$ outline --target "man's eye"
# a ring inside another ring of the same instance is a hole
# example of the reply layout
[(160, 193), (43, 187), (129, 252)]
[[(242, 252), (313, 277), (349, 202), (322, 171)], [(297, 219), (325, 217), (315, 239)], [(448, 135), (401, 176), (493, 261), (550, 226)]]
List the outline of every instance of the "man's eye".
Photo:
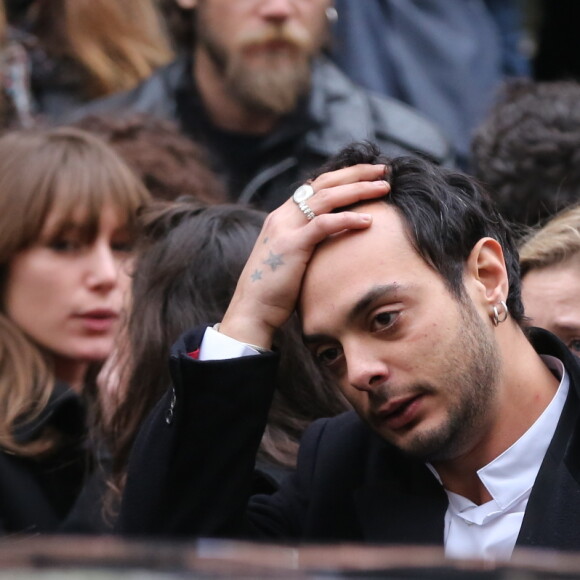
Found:
[(374, 316), (372, 323), (374, 331), (380, 330), (391, 327), (395, 322), (399, 314), (398, 312), (381, 312)]
[(570, 350), (575, 354), (580, 357), (580, 338), (576, 338), (571, 340), (570, 340), (567, 345)]
[(319, 363), (325, 366), (331, 366), (339, 360), (342, 356), (343, 352), (340, 347), (323, 347), (316, 350), (315, 355), (316, 358)]

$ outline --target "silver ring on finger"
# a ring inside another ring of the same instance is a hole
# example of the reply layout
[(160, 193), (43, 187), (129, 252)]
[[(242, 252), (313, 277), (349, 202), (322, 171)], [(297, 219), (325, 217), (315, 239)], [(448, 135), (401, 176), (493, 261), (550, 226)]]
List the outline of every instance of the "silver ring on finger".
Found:
[(292, 196), (293, 201), (297, 204), (299, 208), (304, 214), (309, 221), (316, 217), (315, 213), (306, 202), (315, 194), (313, 187), (309, 184), (304, 184), (298, 187)]
[(317, 216), (316, 215), (312, 209), (310, 208), (306, 202), (300, 202), (298, 205), (299, 208), (304, 214), (309, 221), (315, 218)]

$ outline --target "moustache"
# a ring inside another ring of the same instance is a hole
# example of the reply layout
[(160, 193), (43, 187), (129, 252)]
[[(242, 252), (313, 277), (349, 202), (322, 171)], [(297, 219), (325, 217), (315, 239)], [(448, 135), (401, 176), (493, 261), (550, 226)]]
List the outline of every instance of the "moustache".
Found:
[(432, 394), (437, 390), (433, 385), (426, 383), (418, 383), (410, 385), (396, 387), (392, 385), (386, 384), (379, 385), (373, 390), (369, 392), (368, 396), (373, 406), (377, 408), (385, 404), (394, 399), (427, 394)]
[(266, 29), (249, 31), (245, 32), (240, 38), (240, 45), (245, 48), (253, 46), (274, 43), (281, 43), (290, 45), (303, 50), (309, 49), (311, 45), (311, 38), (307, 31), (302, 27), (290, 25), (285, 25), (280, 27), (270, 27)]

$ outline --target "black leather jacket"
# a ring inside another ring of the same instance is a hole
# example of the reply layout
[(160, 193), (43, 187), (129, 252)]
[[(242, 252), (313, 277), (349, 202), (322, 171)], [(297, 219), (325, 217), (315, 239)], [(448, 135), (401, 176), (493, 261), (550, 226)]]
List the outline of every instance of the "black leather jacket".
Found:
[[(304, 107), (307, 118), (304, 130), (297, 130), (295, 121), (283, 123), (260, 144), (258, 168), (240, 189), (231, 195), (240, 202), (253, 204), (270, 211), (287, 199), (294, 188), (327, 159), (351, 142), (367, 140), (374, 142), (389, 156), (420, 155), (439, 164), (452, 164), (453, 157), (449, 144), (435, 125), (408, 106), (398, 101), (371, 93), (355, 85), (328, 60), (321, 58), (314, 63), (311, 92)], [(178, 94), (186, 83), (191, 84), (191, 59), (182, 57), (155, 72), (151, 77), (132, 90), (97, 101), (77, 112), (75, 118), (94, 113), (125, 114), (129, 111), (144, 113), (177, 121), (185, 132), (207, 146), (213, 156), (219, 158), (219, 151), (214, 151), (195, 130), (184, 126), (183, 114), (178, 105)], [(195, 123), (195, 113), (190, 115)]]

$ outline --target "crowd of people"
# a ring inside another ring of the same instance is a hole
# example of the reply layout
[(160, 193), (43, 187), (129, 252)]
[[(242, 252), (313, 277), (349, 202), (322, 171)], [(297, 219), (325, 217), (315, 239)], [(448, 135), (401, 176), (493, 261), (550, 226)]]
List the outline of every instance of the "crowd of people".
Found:
[[(507, 561), (518, 546), (580, 551), (580, 451), (574, 448), (580, 437), (580, 184), (580, 84), (570, 78), (539, 80), (533, 76), (548, 60), (525, 53), (525, 11), (521, 1), (305, 0), (4, 0), (0, 5), (0, 379), (0, 534), (66, 533), (161, 537), (208, 537), (292, 541), (440, 545), (447, 557)], [(555, 16), (546, 8), (546, 27)]]

